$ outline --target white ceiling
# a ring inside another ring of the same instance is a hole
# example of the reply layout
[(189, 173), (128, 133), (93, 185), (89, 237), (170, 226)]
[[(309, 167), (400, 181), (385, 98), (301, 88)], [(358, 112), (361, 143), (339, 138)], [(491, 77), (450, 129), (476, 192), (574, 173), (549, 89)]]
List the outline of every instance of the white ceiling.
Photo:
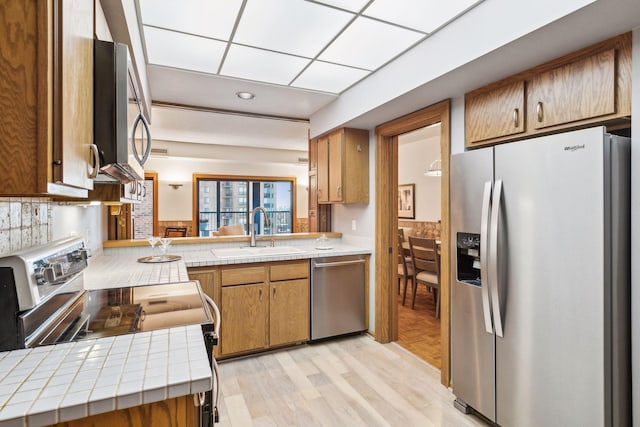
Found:
[[(308, 118), (315, 112), (338, 98), (340, 93), (368, 76), (473, 7), (482, 0), (326, 0), (183, 0), (179, 2), (168, 0), (135, 0), (153, 107), (151, 123), (154, 139), (163, 141), (164, 146), (181, 143), (209, 144), (306, 151), (309, 127)], [(242, 100), (235, 95), (242, 91), (256, 94), (253, 100)], [(196, 107), (188, 112), (182, 107)], [(247, 115), (228, 114), (239, 112)]]
[(199, 72), (214, 76), (220, 76), (329, 93), (338, 94), (401, 54), (476, 4), (479, 0), (451, 0), (444, 2), (433, 0), (354, 0), (349, 2), (296, 0), (184, 0), (177, 2), (170, 0), (138, 0), (147, 64)]
[[(309, 118), (314, 112), (336, 99), (339, 94), (426, 38), (483, 0), (348, 0), (184, 0), (177, 2), (170, 0), (136, 0), (137, 7), (152, 100), (177, 104), (297, 118)], [(240, 91), (248, 91), (257, 95), (252, 101), (240, 100), (234, 95)]]

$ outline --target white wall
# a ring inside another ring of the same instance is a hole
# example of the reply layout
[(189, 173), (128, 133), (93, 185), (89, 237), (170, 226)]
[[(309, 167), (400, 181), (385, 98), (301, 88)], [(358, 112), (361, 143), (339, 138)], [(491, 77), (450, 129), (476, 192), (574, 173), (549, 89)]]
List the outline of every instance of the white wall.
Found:
[(424, 176), (424, 174), (433, 160), (440, 159), (440, 137), (435, 137), (404, 143), (401, 135), (399, 139), (398, 154), (398, 184), (415, 184), (415, 221), (437, 221), (441, 219), (441, 177)]
[[(223, 161), (212, 159), (174, 158), (152, 158), (145, 164), (145, 170), (158, 173), (158, 208), (160, 221), (175, 220), (188, 220), (192, 218), (192, 174), (197, 173), (204, 174), (291, 177), (296, 177), (296, 188), (296, 217), (306, 217), (308, 210), (308, 173), (306, 164), (297, 165), (291, 164), (261, 163), (249, 161)], [(170, 183), (183, 184), (176, 190), (169, 186)]]
[(55, 240), (70, 236), (79, 236), (85, 238), (85, 244), (95, 252), (98, 253), (102, 251), (102, 243), (106, 240), (108, 235), (107, 228), (107, 212), (108, 208), (104, 206), (86, 206), (88, 207), (58, 205), (57, 202), (51, 202), (51, 220), (52, 240)]

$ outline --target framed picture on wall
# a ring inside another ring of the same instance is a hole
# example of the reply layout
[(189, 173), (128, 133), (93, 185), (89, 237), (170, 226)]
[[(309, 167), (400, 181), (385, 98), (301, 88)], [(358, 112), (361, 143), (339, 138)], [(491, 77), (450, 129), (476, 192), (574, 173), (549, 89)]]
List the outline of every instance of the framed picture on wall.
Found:
[(411, 219), (415, 219), (415, 184), (404, 184), (398, 186), (398, 217), (401, 218)]

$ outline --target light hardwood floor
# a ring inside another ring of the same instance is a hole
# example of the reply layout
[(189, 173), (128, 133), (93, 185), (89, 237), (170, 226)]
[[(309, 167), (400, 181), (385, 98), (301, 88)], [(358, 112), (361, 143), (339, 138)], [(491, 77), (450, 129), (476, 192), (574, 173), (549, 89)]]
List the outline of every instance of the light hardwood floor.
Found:
[(220, 426), (368, 426), (486, 426), (484, 422), (473, 416), (466, 416), (454, 409), (452, 393), (440, 384), (438, 371), (395, 343), (379, 344), (366, 334), (315, 344), (307, 345), (237, 360), (224, 361), (220, 365), (221, 385)]

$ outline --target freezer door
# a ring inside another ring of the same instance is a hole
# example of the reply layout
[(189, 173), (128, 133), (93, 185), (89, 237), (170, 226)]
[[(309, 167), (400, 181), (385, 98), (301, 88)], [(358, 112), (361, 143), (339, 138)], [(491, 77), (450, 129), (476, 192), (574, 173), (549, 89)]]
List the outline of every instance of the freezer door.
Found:
[[(458, 256), (458, 242), (463, 243), (462, 239), (472, 235), (479, 236), (481, 232), (483, 204), (487, 205), (485, 187), (491, 188), (493, 173), (493, 148), (472, 151), (452, 156), (451, 163), (451, 208), (452, 252), (451, 323), (452, 388), (458, 402), (470, 406), (491, 420), (495, 420), (495, 372), (494, 339), (490, 317), (490, 312), (483, 304), (483, 291), (488, 291), (486, 282), (472, 284), (468, 277), (459, 274), (459, 270), (464, 270), (470, 265), (461, 265), (462, 260)], [(487, 256), (480, 251), (480, 257)], [(481, 248), (486, 242), (480, 242)], [(487, 333), (487, 320), (487, 315), (489, 331)]]
[(495, 147), (495, 180), (504, 183), (498, 227), (499, 314), (502, 321), (504, 337), (496, 337), (497, 395), (497, 423), (503, 427), (551, 426), (604, 426), (605, 393), (604, 324), (605, 290), (603, 284), (604, 272), (604, 203), (603, 128), (593, 128)]

